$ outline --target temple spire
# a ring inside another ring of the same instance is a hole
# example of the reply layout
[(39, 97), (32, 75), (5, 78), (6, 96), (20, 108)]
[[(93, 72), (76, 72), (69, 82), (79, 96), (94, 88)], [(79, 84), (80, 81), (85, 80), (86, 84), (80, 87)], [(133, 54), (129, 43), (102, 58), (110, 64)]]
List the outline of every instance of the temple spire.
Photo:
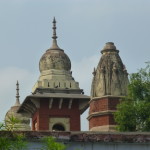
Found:
[(56, 30), (57, 26), (56, 28), (56, 20), (54, 16), (53, 23), (52, 21), (53, 25), (53, 28), (52, 26), (53, 31), (53, 35), (52, 38), (53, 39), (52, 46), (50, 49), (60, 49), (57, 44), (57, 40), (55, 39), (57, 39)]
[(16, 102), (14, 106), (20, 106), (20, 105), (19, 96), (20, 98), (19, 93), (19, 84), (17, 80), (16, 87)]

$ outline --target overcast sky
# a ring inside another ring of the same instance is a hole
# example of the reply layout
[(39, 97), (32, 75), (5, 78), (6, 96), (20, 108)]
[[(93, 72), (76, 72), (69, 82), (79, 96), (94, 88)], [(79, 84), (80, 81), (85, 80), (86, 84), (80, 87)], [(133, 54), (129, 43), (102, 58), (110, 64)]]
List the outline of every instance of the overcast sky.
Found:
[[(135, 72), (140, 68), (145, 66), (145, 62), (150, 60), (150, 0), (79, 0), (0, 0), (0, 86), (0, 122), (4, 119), (5, 114), (10, 107), (15, 103), (16, 85), (16, 81), (19, 80), (20, 86), (20, 101), (22, 102), (26, 96), (30, 94), (33, 86), (36, 82), (39, 76), (39, 61), (42, 55), (51, 46), (52, 26), (52, 20), (55, 15), (57, 22), (57, 28), (58, 44), (71, 59), (73, 75), (76, 81), (80, 82), (80, 88), (84, 89), (86, 95), (90, 95), (91, 81), (93, 68), (96, 67), (101, 56), (100, 50), (103, 48), (106, 42), (114, 42), (118, 50), (120, 50), (120, 55), (129, 73)], [(88, 130), (88, 122), (85, 120), (89, 113), (87, 112), (82, 117), (82, 130)]]

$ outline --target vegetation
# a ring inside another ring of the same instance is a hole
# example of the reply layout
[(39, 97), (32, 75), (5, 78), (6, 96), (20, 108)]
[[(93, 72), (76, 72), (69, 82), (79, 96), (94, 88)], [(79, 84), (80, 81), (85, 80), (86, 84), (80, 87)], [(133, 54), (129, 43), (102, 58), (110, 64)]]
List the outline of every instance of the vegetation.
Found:
[[(6, 135), (2, 137), (0, 137), (0, 150), (28, 150), (28, 146), (27, 148), (28, 142), (27, 144), (26, 139), (24, 135), (19, 133), (13, 132), (19, 129), (16, 128), (18, 128), (17, 124), (20, 123), (20, 120), (19, 120), (13, 116), (9, 116), (7, 120), (6, 119), (5, 123), (0, 123), (0, 131), (10, 131), (11, 133), (11, 135)], [(64, 144), (56, 142), (56, 139), (52, 137), (47, 137), (43, 138), (43, 148), (42, 146), (41, 150), (65, 150), (66, 148), (66, 146)]]
[(16, 119), (13, 115), (11, 116), (9, 116), (7, 120), (6, 119), (5, 123), (0, 123), (0, 131), (10, 131), (11, 133), (11, 135), (6, 135), (2, 137), (0, 137), (0, 150), (25, 150), (27, 147), (27, 142), (25, 140), (25, 136), (22, 134), (17, 134), (13, 131), (16, 131), (18, 126), (16, 125), (21, 122), (19, 121), (21, 120)]
[(56, 139), (52, 137), (47, 137), (43, 139), (44, 143), (44, 146), (40, 149), (43, 150), (65, 150), (66, 148), (66, 146), (64, 144), (56, 142)]
[(21, 122), (21, 121), (12, 115), (10, 117), (9, 115), (6, 121), (5, 119), (5, 123), (3, 125), (4, 129), (8, 131), (13, 131), (18, 130), (19, 126), (17, 124)]
[(146, 67), (141, 69), (136, 73), (131, 74), (130, 77), (130, 83), (128, 89), (128, 96), (117, 106), (117, 110), (118, 110), (115, 114), (115, 120), (117, 124), (117, 129), (120, 131), (150, 131), (150, 62), (148, 62)]

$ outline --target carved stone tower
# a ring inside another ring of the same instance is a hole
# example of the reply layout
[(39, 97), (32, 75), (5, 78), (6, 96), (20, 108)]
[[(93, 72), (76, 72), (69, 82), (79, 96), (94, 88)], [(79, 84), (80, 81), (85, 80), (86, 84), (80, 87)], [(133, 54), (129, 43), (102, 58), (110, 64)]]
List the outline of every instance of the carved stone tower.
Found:
[(29, 113), (32, 119), (32, 130), (40, 130), (61, 131), (80, 131), (80, 116), (87, 108), (89, 104), (88, 103), (90, 99), (89, 97), (83, 94), (83, 90), (79, 88), (79, 83), (75, 81), (72, 75), (71, 66), (71, 62), (68, 56), (64, 52), (57, 44), (56, 25), (56, 21), (54, 17), (53, 24), (53, 34), (52, 38), (53, 38), (52, 46), (44, 53), (39, 62), (40, 76), (34, 87), (33, 86), (32, 95), (27, 96), (20, 108), (18, 112), (23, 112), (25, 111)]
[(110, 42), (106, 43), (106, 44), (101, 52), (102, 54), (101, 58), (96, 69), (94, 68), (92, 85), (91, 88), (91, 92), (90, 109), (88, 118), (89, 122), (89, 127), (91, 131), (114, 131), (115, 129), (115, 124), (113, 114), (116, 110), (116, 106), (119, 102), (121, 98), (127, 95), (127, 87), (129, 82), (128, 79), (128, 74), (126, 69), (122, 62), (122, 61), (119, 55), (119, 50), (117, 50), (113, 42)]

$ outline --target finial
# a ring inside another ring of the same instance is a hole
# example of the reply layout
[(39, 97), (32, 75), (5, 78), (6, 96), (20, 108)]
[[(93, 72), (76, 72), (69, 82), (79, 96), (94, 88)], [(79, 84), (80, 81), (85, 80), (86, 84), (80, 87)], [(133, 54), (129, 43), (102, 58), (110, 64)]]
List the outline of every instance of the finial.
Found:
[(56, 32), (56, 21), (54, 16), (53, 23), (53, 29), (52, 27), (53, 31), (53, 35), (52, 38), (55, 39), (57, 39)]
[(52, 21), (53, 25), (53, 28), (52, 26), (53, 32), (53, 36), (52, 37), (53, 41), (52, 46), (50, 49), (60, 49), (57, 44), (57, 40), (55, 39), (57, 39), (56, 30), (56, 20), (54, 16), (53, 23)]
[(19, 84), (17, 79), (16, 88), (16, 102), (14, 106), (20, 106), (20, 105), (19, 96), (20, 98), (19, 93)]

